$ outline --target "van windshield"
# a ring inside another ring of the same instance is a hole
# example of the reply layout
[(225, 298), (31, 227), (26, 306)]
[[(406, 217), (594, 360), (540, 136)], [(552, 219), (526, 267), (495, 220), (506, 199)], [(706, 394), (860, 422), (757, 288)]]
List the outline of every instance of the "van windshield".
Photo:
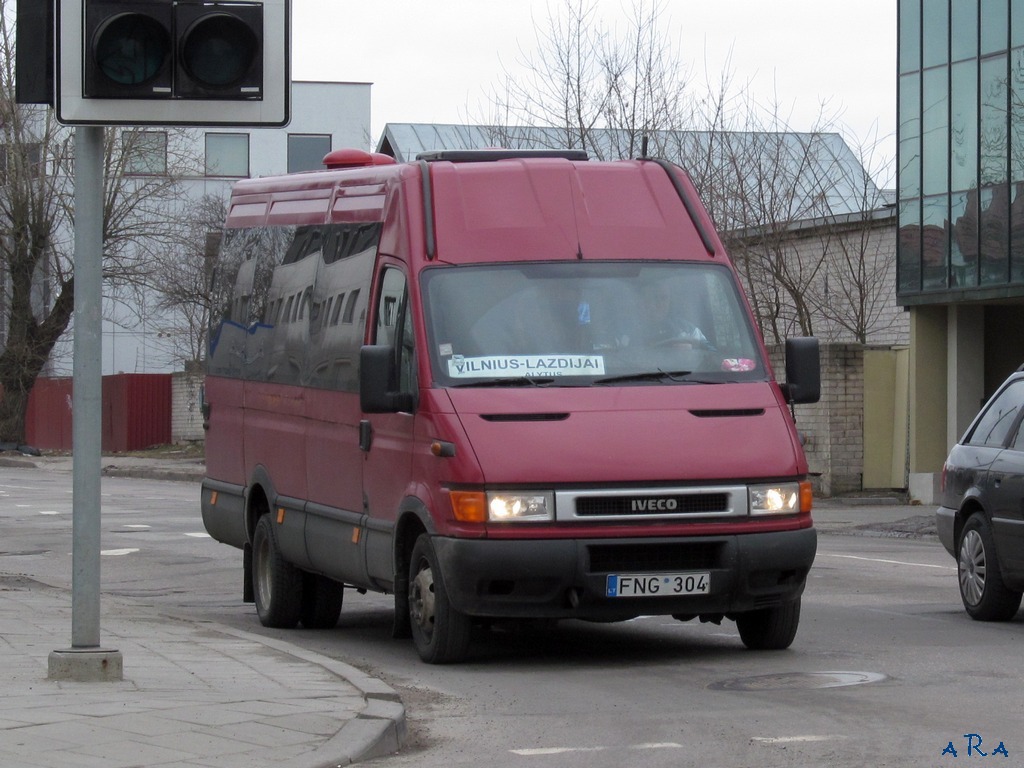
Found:
[(434, 381), (441, 386), (537, 386), (639, 385), (760, 380), (767, 375), (756, 338), (730, 269), (720, 264), (625, 262), (561, 262), (432, 268), (423, 272), (423, 296)]

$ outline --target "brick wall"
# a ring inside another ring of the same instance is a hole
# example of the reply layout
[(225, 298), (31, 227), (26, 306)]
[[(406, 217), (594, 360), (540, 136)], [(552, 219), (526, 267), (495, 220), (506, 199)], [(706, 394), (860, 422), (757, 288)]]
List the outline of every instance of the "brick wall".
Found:
[[(864, 397), (864, 346), (855, 344), (822, 344), (820, 350), (822, 385), (820, 402), (813, 404), (796, 406), (797, 427), (805, 442), (804, 447), (815, 486), (815, 492), (823, 496), (838, 495), (862, 490), (864, 455), (863, 405)], [(779, 380), (785, 380), (784, 345), (770, 347), (771, 362)]]

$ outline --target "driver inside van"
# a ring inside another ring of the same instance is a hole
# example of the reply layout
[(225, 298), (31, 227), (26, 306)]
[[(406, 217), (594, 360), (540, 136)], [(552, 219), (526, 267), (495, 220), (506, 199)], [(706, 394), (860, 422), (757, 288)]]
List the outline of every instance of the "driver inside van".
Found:
[(648, 346), (685, 345), (695, 348), (711, 348), (710, 342), (697, 325), (680, 315), (671, 287), (661, 282), (648, 286), (644, 303), (647, 320), (645, 328), (645, 341)]

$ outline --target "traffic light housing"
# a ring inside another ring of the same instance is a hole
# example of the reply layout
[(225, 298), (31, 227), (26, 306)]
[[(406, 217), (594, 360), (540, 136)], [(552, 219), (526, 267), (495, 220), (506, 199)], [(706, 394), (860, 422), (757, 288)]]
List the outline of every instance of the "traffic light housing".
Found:
[(58, 121), (68, 124), (121, 124), (283, 126), (289, 119), (290, 0), (58, 0), (56, 109)]

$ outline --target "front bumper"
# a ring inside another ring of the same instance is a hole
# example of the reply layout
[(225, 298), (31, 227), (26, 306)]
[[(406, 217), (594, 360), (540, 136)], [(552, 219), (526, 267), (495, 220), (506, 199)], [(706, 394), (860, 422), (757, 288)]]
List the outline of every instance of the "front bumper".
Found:
[[(451, 603), (461, 613), (482, 617), (624, 619), (640, 615), (682, 614), (687, 616), (738, 613), (777, 605), (800, 597), (816, 552), (816, 532), (812, 527), (793, 531), (705, 537), (561, 540), (477, 540), (436, 537), (433, 541)], [(607, 597), (605, 591), (608, 574), (675, 573), (695, 571), (710, 573), (710, 594), (655, 597)]]

